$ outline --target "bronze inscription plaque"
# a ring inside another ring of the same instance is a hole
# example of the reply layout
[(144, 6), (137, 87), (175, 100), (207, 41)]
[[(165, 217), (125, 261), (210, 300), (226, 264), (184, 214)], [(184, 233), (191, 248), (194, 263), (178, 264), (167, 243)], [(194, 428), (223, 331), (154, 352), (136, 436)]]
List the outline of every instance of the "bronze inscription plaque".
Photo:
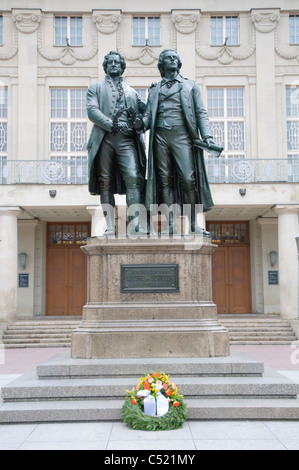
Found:
[(148, 264), (144, 265), (121, 265), (121, 292), (128, 293), (170, 293), (179, 292), (179, 264), (158, 264), (152, 265)]

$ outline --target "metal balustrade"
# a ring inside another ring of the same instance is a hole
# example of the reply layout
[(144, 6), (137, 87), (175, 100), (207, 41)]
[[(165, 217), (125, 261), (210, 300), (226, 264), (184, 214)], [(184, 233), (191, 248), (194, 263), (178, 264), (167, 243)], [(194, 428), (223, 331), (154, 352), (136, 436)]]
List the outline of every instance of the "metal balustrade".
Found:
[[(221, 158), (220, 159), (209, 157), (205, 159), (208, 177), (211, 184), (237, 183), (299, 183), (299, 156), (295, 156), (284, 159), (259, 159)], [(0, 158), (0, 185), (31, 184), (47, 184), (64, 185), (66, 184), (83, 185), (88, 183), (88, 162), (86, 157), (72, 159), (65, 159), (25, 161), (15, 161)]]

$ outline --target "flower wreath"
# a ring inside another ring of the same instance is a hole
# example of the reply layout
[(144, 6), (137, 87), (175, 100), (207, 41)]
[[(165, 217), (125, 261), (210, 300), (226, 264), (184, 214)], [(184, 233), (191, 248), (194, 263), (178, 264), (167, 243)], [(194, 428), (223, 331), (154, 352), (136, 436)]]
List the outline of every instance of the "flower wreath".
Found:
[(136, 430), (153, 431), (171, 430), (181, 428), (188, 416), (187, 407), (183, 400), (183, 395), (179, 394), (179, 391), (175, 383), (170, 380), (170, 376), (168, 376), (163, 372), (154, 372), (150, 371), (146, 376), (141, 377), (137, 385), (131, 391), (127, 391), (126, 399), (122, 409), (122, 415), (123, 421), (132, 429)]

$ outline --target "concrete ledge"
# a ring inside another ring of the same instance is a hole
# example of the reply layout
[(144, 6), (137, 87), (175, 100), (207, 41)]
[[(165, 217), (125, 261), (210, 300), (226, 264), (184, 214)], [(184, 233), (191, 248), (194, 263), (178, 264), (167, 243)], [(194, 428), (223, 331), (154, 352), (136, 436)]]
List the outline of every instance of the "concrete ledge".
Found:
[[(75, 401), (36, 402), (18, 403), (5, 403), (0, 409), (0, 424), (23, 423), (80, 422), (109, 421), (121, 421), (121, 412), (123, 400), (77, 400)], [(287, 420), (294, 421), (299, 421), (299, 402), (296, 400), (277, 399), (273, 400), (255, 399), (243, 399), (239, 400), (233, 399), (212, 400), (208, 399), (203, 400), (191, 399), (187, 399), (186, 402), (189, 412), (189, 420), (249, 420), (262, 421), (260, 420), (283, 421)]]
[[(101, 399), (122, 398), (126, 397), (126, 390), (131, 389), (136, 386), (138, 379), (134, 377), (125, 377), (92, 379), (88, 378), (83, 379), (37, 380), (36, 374), (31, 372), (2, 388), (2, 398), (4, 402), (13, 401), (48, 400)], [(299, 391), (299, 386), (285, 377), (272, 371), (263, 377), (172, 377), (173, 381), (177, 384), (181, 392), (185, 397), (201, 399), (205, 398), (249, 398), (253, 399), (260, 398), (296, 398)]]
[(264, 364), (250, 357), (244, 353), (233, 351), (230, 357), (210, 358), (158, 358), (154, 360), (146, 358), (128, 359), (74, 359), (70, 358), (68, 353), (58, 355), (50, 360), (37, 367), (37, 375), (40, 380), (66, 378), (91, 378), (127, 376), (135, 376), (140, 377), (151, 370), (165, 371), (168, 375), (185, 376), (261, 376), (264, 372)]

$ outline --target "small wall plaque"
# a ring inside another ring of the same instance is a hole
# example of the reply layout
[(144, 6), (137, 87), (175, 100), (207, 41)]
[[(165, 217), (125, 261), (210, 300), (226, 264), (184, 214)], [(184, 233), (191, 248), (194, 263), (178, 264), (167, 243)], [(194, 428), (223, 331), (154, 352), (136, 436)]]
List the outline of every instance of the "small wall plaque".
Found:
[(29, 286), (29, 274), (19, 274), (19, 288), (28, 288)]
[(164, 265), (121, 265), (121, 292), (126, 293), (170, 293), (179, 292), (179, 265), (175, 264), (171, 265)]
[(278, 271), (268, 271), (268, 284), (271, 285), (279, 285), (279, 275)]

